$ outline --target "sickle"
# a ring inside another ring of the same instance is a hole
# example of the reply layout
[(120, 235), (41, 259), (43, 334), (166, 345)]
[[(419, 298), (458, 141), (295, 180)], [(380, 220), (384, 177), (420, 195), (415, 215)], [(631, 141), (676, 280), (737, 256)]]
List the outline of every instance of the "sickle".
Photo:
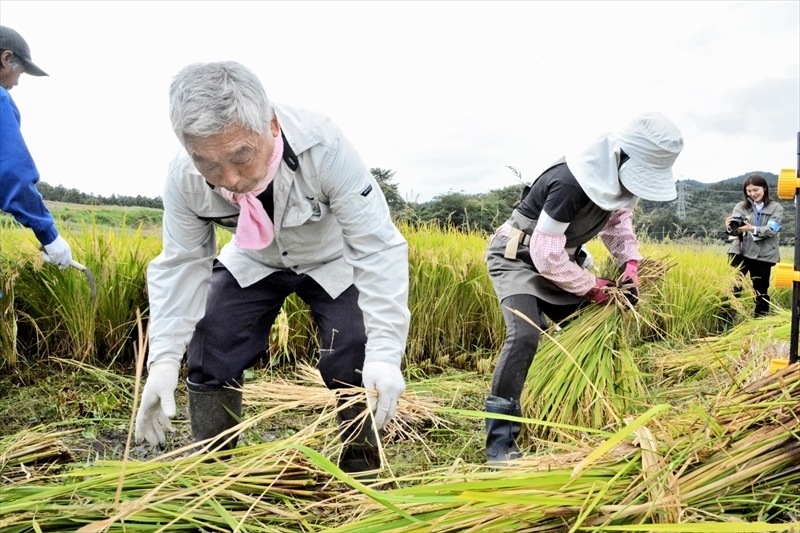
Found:
[[(82, 272), (86, 277), (90, 286), (90, 299), (93, 304), (96, 299), (96, 281), (94, 276), (92, 272), (85, 266), (72, 259), (68, 265)], [(46, 253), (44, 246), (40, 246), (39, 249), (41, 252)]]
[(75, 268), (83, 273), (86, 277), (90, 286), (90, 298), (92, 303), (94, 303), (96, 299), (96, 283), (95, 278), (93, 274), (90, 269), (79, 263), (73, 260), (70, 261), (70, 266)]

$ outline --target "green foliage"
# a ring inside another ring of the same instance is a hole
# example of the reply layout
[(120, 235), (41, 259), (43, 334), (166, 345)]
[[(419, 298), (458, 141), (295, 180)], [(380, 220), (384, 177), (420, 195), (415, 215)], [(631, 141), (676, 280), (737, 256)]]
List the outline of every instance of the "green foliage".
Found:
[[(163, 217), (163, 211), (159, 209), (140, 207), (134, 207), (130, 208), (114, 206), (67, 204), (56, 202), (46, 202), (47, 207), (55, 219), (57, 227), (63, 230), (73, 228), (78, 232), (83, 226), (95, 224), (102, 226), (135, 228), (140, 226), (147, 231), (160, 230)], [(0, 219), (6, 223), (15, 223), (10, 214), (0, 213)]]
[(68, 226), (72, 227), (95, 224), (103, 226), (124, 227), (137, 227), (142, 226), (143, 229), (153, 229), (160, 228), (163, 216), (163, 211), (159, 209), (140, 207), (129, 208), (110, 206), (82, 206), (70, 204), (54, 203), (48, 202), (48, 208), (56, 220), (59, 227)]
[(388, 205), (393, 216), (399, 214), (405, 207), (406, 203), (399, 192), (399, 185), (396, 183), (392, 183), (392, 179), (396, 173), (396, 171), (374, 167), (369, 170), (378, 183), (386, 199)]
[(35, 185), (45, 201), (49, 201), (91, 205), (112, 205), (130, 207), (145, 207), (163, 210), (163, 203), (161, 197), (150, 198), (139, 195), (133, 197), (113, 194), (109, 197), (105, 197), (101, 195), (88, 194), (73, 188), (68, 189), (61, 185), (56, 186), (52, 186), (45, 182), (41, 181)]
[(494, 232), (495, 228), (507, 220), (518, 200), (522, 189), (522, 185), (514, 185), (500, 189), (496, 189), (484, 194), (470, 195), (460, 192), (449, 191), (448, 193), (438, 195), (431, 201), (411, 207), (420, 222), (433, 222), (442, 227), (447, 227), (466, 232), (474, 232), (486, 235)]

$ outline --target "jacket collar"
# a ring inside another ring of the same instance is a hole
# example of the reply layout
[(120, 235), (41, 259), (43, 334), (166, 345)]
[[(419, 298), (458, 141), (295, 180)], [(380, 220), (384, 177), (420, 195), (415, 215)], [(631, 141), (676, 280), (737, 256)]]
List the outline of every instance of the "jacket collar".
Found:
[(281, 104), (273, 103), (273, 108), (278, 119), (279, 124), (284, 137), (293, 150), (294, 154), (298, 155), (323, 141), (317, 132), (309, 128), (309, 124), (313, 124), (319, 118), (302, 109), (295, 108)]

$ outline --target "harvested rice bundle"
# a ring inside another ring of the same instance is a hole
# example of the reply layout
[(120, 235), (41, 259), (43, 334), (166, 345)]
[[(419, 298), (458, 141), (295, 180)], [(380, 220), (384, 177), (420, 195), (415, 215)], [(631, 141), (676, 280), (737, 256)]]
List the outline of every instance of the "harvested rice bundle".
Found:
[[(620, 429), (618, 433), (591, 451), (525, 458), (504, 469), (492, 472), (475, 468), (433, 474), (431, 482), (381, 493), (384, 505), (364, 495), (350, 495), (339, 504), (362, 515), (330, 531), (340, 533), (511, 531), (628, 531), (632, 532), (679, 531), (684, 533), (793, 531), (800, 528), (797, 511), (800, 507), (800, 442), (796, 439), (800, 418), (800, 364), (755, 383), (748, 390), (733, 389), (722, 392), (708, 404), (697, 404), (684, 413), (673, 414), (668, 405), (655, 406)], [(385, 503), (395, 505), (397, 510), (386, 509)]]
[(230, 531), (239, 527), (243, 531), (298, 531), (300, 524), (314, 523), (325, 514), (324, 508), (305, 509), (310, 503), (324, 500), (332, 495), (329, 484), (336, 467), (304, 445), (305, 439), (294, 438), (254, 446), (240, 447), (231, 451), (180, 456), (175, 452), (165, 460), (142, 462), (99, 462), (87, 468), (74, 467), (60, 475), (36, 477), (23, 483), (5, 484), (0, 488), (0, 530), (6, 533), (29, 531), (71, 531), (88, 532), (111, 531)]
[(3, 483), (13, 483), (26, 480), (42, 472), (47, 472), (55, 465), (69, 462), (73, 460), (72, 454), (62, 442), (61, 438), (78, 432), (78, 430), (63, 431), (54, 433), (45, 433), (38, 431), (29, 430), (24, 432), (4, 437), (0, 441), (0, 478)]
[(773, 520), (787, 516), (786, 511), (792, 510), (796, 520), (800, 502), (800, 444), (797, 437), (800, 420), (800, 365), (794, 365), (775, 374), (761, 379), (743, 389), (737, 383), (715, 396), (705, 404), (693, 405), (687, 412), (668, 419), (659, 428), (660, 439), (668, 446), (682, 508), (691, 510), (699, 516), (724, 512)]
[[(365, 401), (367, 392), (362, 388), (354, 388), (331, 390), (326, 387), (318, 371), (312, 366), (302, 364), (298, 366), (296, 380), (275, 379), (261, 381), (245, 385), (245, 404), (263, 406), (271, 408), (271, 412), (294, 409), (313, 411), (334, 410), (344, 398)], [(447, 425), (447, 421), (435, 413), (440, 406), (437, 399), (420, 393), (413, 389), (417, 386), (424, 387), (424, 383), (411, 384), (399, 399), (395, 416), (383, 429), (383, 434), (386, 439), (406, 439), (421, 440), (417, 429), (423, 426), (439, 427)]]
[[(629, 324), (646, 321), (640, 312), (658, 292), (658, 283), (669, 269), (668, 262), (644, 259), (639, 269), (640, 300), (635, 307), (630, 303), (630, 286), (608, 288), (609, 304), (602, 306), (593, 305), (581, 311), (566, 327), (554, 334), (543, 334), (543, 341), (530, 369), (521, 401), (524, 416), (543, 422), (599, 429), (611, 424), (619, 424), (623, 415), (635, 411), (646, 396), (643, 377), (633, 354), (627, 347), (636, 342), (627, 335), (635, 328)], [(522, 437), (562, 442), (573, 440), (575, 434), (549, 425), (530, 423)]]
[(750, 366), (750, 362), (756, 359), (756, 364), (761, 363), (762, 371), (769, 367), (769, 362), (765, 358), (758, 359), (765, 349), (779, 340), (790, 338), (791, 310), (780, 310), (769, 316), (743, 321), (722, 335), (701, 339), (681, 349), (666, 348), (654, 351), (653, 363), (664, 386), (669, 387), (690, 379), (699, 380), (711, 377), (733, 377)]

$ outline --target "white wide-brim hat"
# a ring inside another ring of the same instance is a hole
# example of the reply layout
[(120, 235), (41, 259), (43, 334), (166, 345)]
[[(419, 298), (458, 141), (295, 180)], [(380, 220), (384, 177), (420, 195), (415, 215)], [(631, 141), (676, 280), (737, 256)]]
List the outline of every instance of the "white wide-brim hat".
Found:
[(620, 148), (631, 158), (619, 169), (619, 179), (627, 190), (642, 199), (653, 201), (670, 201), (678, 198), (672, 168), (683, 147), (684, 143), (681, 132), (671, 120), (659, 112), (647, 112), (636, 117), (620, 135)]

